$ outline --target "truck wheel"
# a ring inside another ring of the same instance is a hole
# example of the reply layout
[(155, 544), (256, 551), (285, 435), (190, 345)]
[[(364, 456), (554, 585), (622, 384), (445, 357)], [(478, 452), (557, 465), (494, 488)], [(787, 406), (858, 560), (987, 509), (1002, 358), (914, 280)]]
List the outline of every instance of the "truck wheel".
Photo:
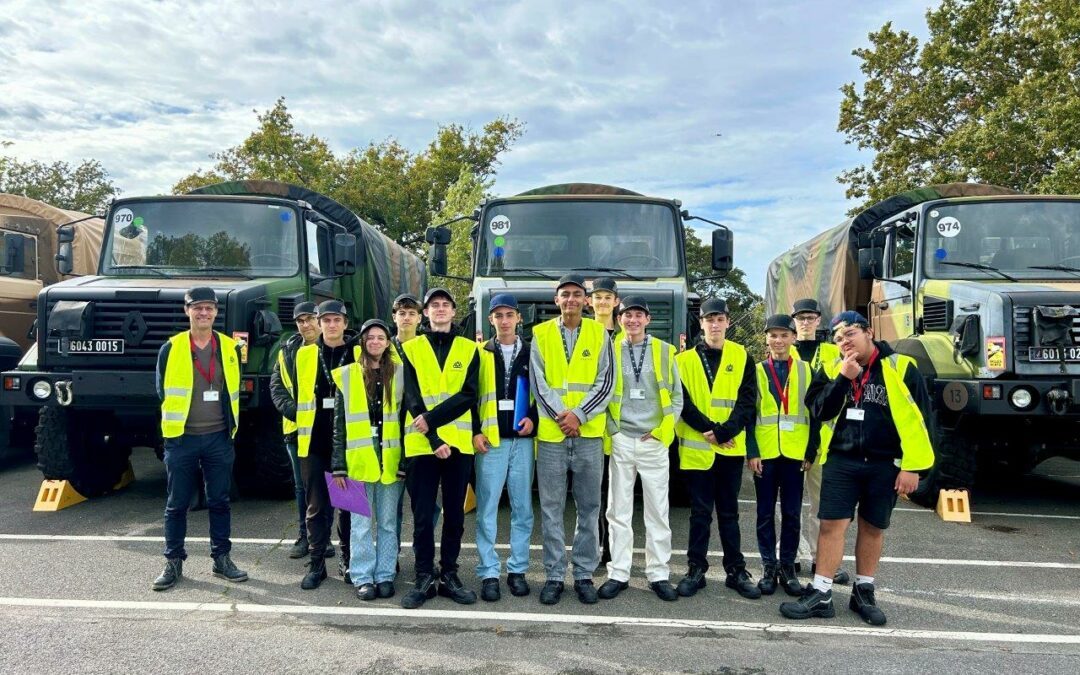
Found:
[(281, 417), (275, 413), (257, 412), (248, 416), (255, 419), (249, 423), (245, 422), (238, 431), (236, 439), (236, 462), (234, 468), (236, 482), (244, 494), (273, 498), (284, 498), (294, 496), (293, 473), (281, 428)]
[(935, 463), (928, 475), (921, 479), (918, 488), (908, 497), (915, 503), (931, 508), (936, 506), (938, 494), (941, 489), (971, 489), (975, 482), (977, 461), (977, 447), (972, 438), (965, 436), (961, 428), (950, 428), (944, 425), (939, 413), (935, 413), (929, 428), (935, 454)]
[(88, 498), (102, 495), (109, 491), (118, 483), (128, 464), (131, 447), (107, 440), (105, 431), (95, 426), (93, 414), (87, 411), (76, 411), (55, 407), (43, 407), (40, 411), (34, 447), (40, 469), (45, 479), (68, 480), (79, 493)]

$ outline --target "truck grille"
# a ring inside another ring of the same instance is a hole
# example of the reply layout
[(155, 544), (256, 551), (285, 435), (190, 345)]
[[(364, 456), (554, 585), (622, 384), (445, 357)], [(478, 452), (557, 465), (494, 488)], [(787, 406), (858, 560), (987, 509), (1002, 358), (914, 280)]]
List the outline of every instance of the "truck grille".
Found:
[[(1028, 347), (1033, 346), (1033, 307), (1013, 307), (1013, 321), (1015, 353), (1019, 361), (1028, 362)], [(1072, 327), (1072, 337), (1074, 344), (1080, 345), (1080, 317), (1074, 317)]]
[[(169, 338), (177, 333), (188, 329), (190, 324), (181, 303), (174, 299), (162, 300), (94, 300), (93, 327), (91, 337), (98, 339), (125, 339), (123, 355), (85, 354), (59, 356), (59, 338), (46, 336), (46, 362), (53, 366), (65, 368), (108, 367), (141, 368), (154, 365), (161, 345)], [(124, 327), (132, 312), (138, 312), (145, 324), (145, 333), (136, 345)], [(223, 332), (225, 324), (225, 311), (220, 306), (214, 328)], [(54, 308), (56, 300), (49, 300), (45, 316)]]

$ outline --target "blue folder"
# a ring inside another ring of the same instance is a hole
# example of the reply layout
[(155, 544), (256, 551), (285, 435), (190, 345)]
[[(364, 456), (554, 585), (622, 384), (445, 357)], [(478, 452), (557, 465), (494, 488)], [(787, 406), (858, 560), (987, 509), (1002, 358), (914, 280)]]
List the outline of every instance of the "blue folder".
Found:
[(529, 382), (527, 377), (519, 375), (516, 379), (516, 387), (514, 403), (514, 417), (513, 415), (515, 429), (520, 430), (520, 424), (528, 415), (530, 404)]

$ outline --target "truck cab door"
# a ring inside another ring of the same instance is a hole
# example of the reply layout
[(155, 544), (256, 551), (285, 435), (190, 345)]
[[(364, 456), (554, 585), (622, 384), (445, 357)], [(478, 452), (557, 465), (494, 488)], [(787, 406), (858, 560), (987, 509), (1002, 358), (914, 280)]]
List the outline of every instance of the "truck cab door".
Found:
[(874, 282), (868, 310), (868, 317), (876, 339), (893, 343), (914, 333), (914, 298), (912, 290), (915, 250), (915, 234), (907, 227), (901, 227), (889, 234), (885, 249), (885, 278)]
[(0, 334), (16, 341), (25, 350), (29, 345), (27, 334), (36, 314), (33, 304), (43, 287), (38, 271), (37, 237), (26, 233), (0, 229)]

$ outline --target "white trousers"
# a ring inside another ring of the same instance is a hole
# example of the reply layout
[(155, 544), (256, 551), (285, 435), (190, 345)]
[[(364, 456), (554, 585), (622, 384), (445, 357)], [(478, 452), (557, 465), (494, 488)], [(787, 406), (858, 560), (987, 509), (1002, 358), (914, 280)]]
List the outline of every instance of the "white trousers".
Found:
[(634, 536), (632, 530), (635, 480), (640, 474), (642, 486), (646, 535), (646, 576), (649, 582), (668, 580), (670, 574), (669, 565), (671, 554), (671, 531), (669, 523), (669, 449), (656, 439), (645, 440), (619, 432), (613, 436), (609, 472), (608, 508), (606, 512), (612, 561), (607, 564), (608, 578), (623, 582), (629, 581), (632, 562)]

